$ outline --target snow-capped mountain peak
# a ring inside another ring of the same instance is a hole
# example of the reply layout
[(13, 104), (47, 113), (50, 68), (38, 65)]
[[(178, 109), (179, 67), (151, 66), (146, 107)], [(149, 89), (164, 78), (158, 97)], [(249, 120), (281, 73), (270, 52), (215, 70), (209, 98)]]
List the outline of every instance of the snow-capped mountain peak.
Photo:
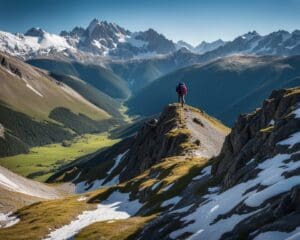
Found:
[(242, 39), (250, 40), (254, 38), (255, 37), (259, 37), (260, 35), (255, 31), (250, 32), (252, 31), (249, 32), (241, 36)]
[(39, 37), (43, 37), (43, 36), (45, 32), (44, 30), (40, 28), (33, 27), (29, 29), (24, 35), (26, 36)]
[(193, 46), (190, 44), (182, 40), (180, 40), (176, 43), (177, 49), (179, 49), (183, 47), (187, 48), (188, 50), (193, 51), (194, 50), (194, 46)]
[(219, 39), (215, 41), (208, 43), (210, 42), (203, 41), (198, 45), (195, 47), (195, 52), (199, 54), (202, 54), (206, 52), (214, 50), (221, 46), (223, 46), (226, 42), (222, 41), (224, 40)]
[(183, 41), (178, 41), (176, 44), (160, 33), (151, 28), (145, 31), (131, 32), (114, 23), (99, 20), (95, 18), (89, 24), (86, 28), (76, 26), (70, 31), (61, 31), (60, 35), (49, 33), (42, 29), (34, 27), (30, 29), (24, 34), (16, 33), (0, 32), (0, 50), (25, 59), (45, 55), (59, 55), (67, 58), (84, 60), (97, 58), (101, 57), (117, 59), (128, 59), (145, 58), (170, 54), (183, 47), (192, 53), (201, 55), (214, 51), (208, 57), (204, 56), (202, 61), (212, 60), (211, 58), (221, 57), (233, 54), (270, 55), (294, 55), (300, 53), (300, 31), (296, 30), (292, 32), (281, 30), (262, 36), (255, 31), (249, 32), (235, 38), (234, 40), (226, 42), (220, 39), (212, 42), (203, 41), (195, 47), (188, 43)]
[(69, 44), (65, 38), (57, 35), (48, 33), (40, 29), (36, 28), (33, 28), (26, 32), (26, 35), (20, 34), (13, 34), (6, 32), (0, 32), (0, 50), (8, 53), (14, 56), (17, 56), (25, 59), (36, 56), (52, 54), (63, 51), (67, 49), (74, 51), (75, 49)]
[(100, 25), (100, 21), (99, 20), (95, 18), (96, 19), (93, 19), (90, 23), (87, 28), (88, 33), (91, 35), (94, 30), (97, 26), (98, 25)]

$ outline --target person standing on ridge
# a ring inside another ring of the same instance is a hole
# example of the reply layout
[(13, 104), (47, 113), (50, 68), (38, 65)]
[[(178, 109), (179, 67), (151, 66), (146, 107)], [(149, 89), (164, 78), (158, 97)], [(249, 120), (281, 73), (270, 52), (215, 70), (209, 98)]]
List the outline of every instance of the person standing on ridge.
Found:
[(182, 108), (183, 107), (185, 103), (185, 96), (187, 93), (187, 88), (185, 84), (181, 82), (180, 81), (176, 87), (176, 91), (178, 96), (178, 102), (181, 103)]

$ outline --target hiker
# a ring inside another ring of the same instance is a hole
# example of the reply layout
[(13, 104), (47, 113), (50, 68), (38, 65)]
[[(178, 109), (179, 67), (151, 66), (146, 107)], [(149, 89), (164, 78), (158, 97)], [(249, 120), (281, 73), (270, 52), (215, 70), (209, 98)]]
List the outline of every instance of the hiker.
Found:
[(178, 97), (178, 102), (181, 103), (182, 107), (184, 106), (185, 100), (184, 98), (187, 93), (187, 88), (185, 84), (181, 82), (178, 82), (180, 83), (176, 86), (176, 90)]

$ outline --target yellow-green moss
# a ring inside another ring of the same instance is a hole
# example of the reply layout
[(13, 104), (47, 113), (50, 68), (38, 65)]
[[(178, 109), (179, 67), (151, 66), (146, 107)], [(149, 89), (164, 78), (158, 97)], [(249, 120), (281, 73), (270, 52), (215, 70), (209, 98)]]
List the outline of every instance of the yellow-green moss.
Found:
[(260, 132), (270, 132), (274, 129), (274, 125), (272, 125), (265, 128), (261, 129), (260, 128)]

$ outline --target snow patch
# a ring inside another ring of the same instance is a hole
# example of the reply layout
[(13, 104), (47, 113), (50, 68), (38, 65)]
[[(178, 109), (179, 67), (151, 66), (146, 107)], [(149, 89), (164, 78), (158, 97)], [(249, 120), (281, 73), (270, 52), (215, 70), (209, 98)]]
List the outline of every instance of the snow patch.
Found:
[(10, 227), (14, 225), (20, 221), (21, 220), (14, 215), (13, 216), (11, 211), (10, 213), (4, 214), (5, 213), (0, 213), (0, 228), (5, 228)]
[[(116, 175), (113, 179), (108, 182), (104, 184), (104, 183), (107, 178), (102, 179), (98, 179), (90, 183), (89, 183), (86, 181), (79, 182), (79, 183), (75, 185), (75, 193), (81, 194), (82, 193), (89, 192), (98, 189), (102, 187), (111, 186), (115, 185), (119, 183), (119, 175)], [(113, 166), (107, 173), (108, 176), (117, 168), (123, 158), (127, 153), (129, 150), (129, 149), (124, 152), (125, 153), (119, 154), (115, 159), (114, 158), (115, 162)]]
[[(250, 212), (246, 214), (234, 214), (213, 224), (212, 224), (219, 215), (226, 214), (239, 204), (244, 202), (247, 205), (251, 207), (258, 207), (268, 199), (282, 193), (290, 190), (294, 186), (300, 184), (300, 175), (285, 179), (282, 173), (291, 171), (300, 167), (300, 161), (293, 162), (295, 161), (285, 162), (292, 156), (288, 154), (279, 154), (258, 164), (257, 169), (261, 169), (256, 178), (236, 185), (233, 187), (219, 194), (211, 191), (206, 195), (204, 196), (207, 200), (202, 203), (193, 213), (180, 219), (185, 222), (192, 222), (188, 225), (171, 233), (169, 237), (176, 239), (185, 232), (189, 232), (194, 234), (188, 239), (207, 239), (219, 239), (224, 233), (232, 230), (236, 224), (259, 211), (262, 209), (259, 209), (254, 212)], [(247, 190), (258, 185), (262, 185), (267, 187), (260, 191), (255, 190), (249, 191)]]
[(85, 181), (79, 183), (75, 185), (75, 193), (81, 194), (82, 193), (88, 192), (101, 188), (103, 184), (104, 180), (104, 179), (99, 180), (100, 179), (95, 180), (94, 182), (90, 183), (90, 184)]
[(85, 201), (87, 198), (88, 197), (82, 196), (78, 198), (77, 201)]
[(113, 166), (107, 173), (108, 175), (112, 173), (119, 164), (120, 162), (127, 153), (129, 150), (129, 149), (127, 150), (123, 153), (118, 155), (115, 159), (115, 162)]
[(77, 175), (71, 182), (74, 182), (80, 177), (81, 173), (80, 171)]
[(169, 190), (175, 183), (172, 183), (168, 185), (163, 189), (163, 192), (165, 192)]
[(85, 227), (90, 225), (96, 222), (117, 219), (124, 219), (128, 218), (136, 213), (140, 209), (141, 205), (138, 200), (130, 201), (128, 193), (123, 193), (116, 191), (110, 195), (108, 199), (97, 205), (97, 207), (95, 210), (85, 211), (77, 217), (77, 219), (73, 221), (69, 224), (62, 227), (51, 232), (44, 240), (63, 240), (72, 238), (78, 232)]
[(269, 187), (265, 190), (255, 193), (248, 198), (245, 202), (248, 206), (253, 207), (257, 207), (261, 205), (264, 201), (271, 198), (272, 197), (290, 190), (295, 186), (299, 185), (300, 183), (300, 176), (296, 176), (287, 179), (281, 180), (282, 181), (276, 183)]
[(202, 170), (200, 173), (201, 174), (197, 176), (192, 179), (193, 180), (198, 180), (205, 176), (212, 174), (211, 173), (211, 166), (208, 166), (203, 169)]
[(181, 197), (177, 196), (174, 197), (165, 201), (160, 205), (163, 207), (165, 207), (171, 205), (176, 205), (181, 199)]
[(156, 182), (153, 186), (152, 184), (151, 190), (154, 191), (161, 183), (161, 181)]
[(142, 40), (136, 39), (137, 34), (135, 33), (134, 32), (131, 36), (129, 35), (125, 35), (121, 33), (117, 33), (116, 35), (118, 36), (118, 42), (123, 43), (128, 43), (133, 46), (139, 48), (146, 47), (148, 44), (149, 43)]
[[(300, 118), (300, 107), (298, 108), (291, 113), (295, 114), (295, 118)], [(298, 105), (299, 105), (299, 104), (298, 103)]]
[(293, 147), (296, 144), (300, 142), (300, 132), (295, 132), (297, 133), (292, 134), (289, 138), (281, 141), (276, 144), (283, 145), (289, 145), (288, 149), (289, 147), (289, 149)]
[(183, 213), (188, 211), (192, 206), (193, 205), (188, 205), (188, 206), (181, 208), (171, 211), (171, 213)]
[(255, 161), (255, 158), (252, 158), (249, 162), (248, 161), (246, 165), (249, 165)]
[(119, 175), (116, 175), (115, 177), (108, 182), (103, 185), (104, 186), (111, 186), (119, 184)]
[(300, 239), (300, 227), (299, 227), (294, 230), (295, 231), (289, 232), (271, 231), (261, 233), (253, 239), (256, 240), (295, 240)]

